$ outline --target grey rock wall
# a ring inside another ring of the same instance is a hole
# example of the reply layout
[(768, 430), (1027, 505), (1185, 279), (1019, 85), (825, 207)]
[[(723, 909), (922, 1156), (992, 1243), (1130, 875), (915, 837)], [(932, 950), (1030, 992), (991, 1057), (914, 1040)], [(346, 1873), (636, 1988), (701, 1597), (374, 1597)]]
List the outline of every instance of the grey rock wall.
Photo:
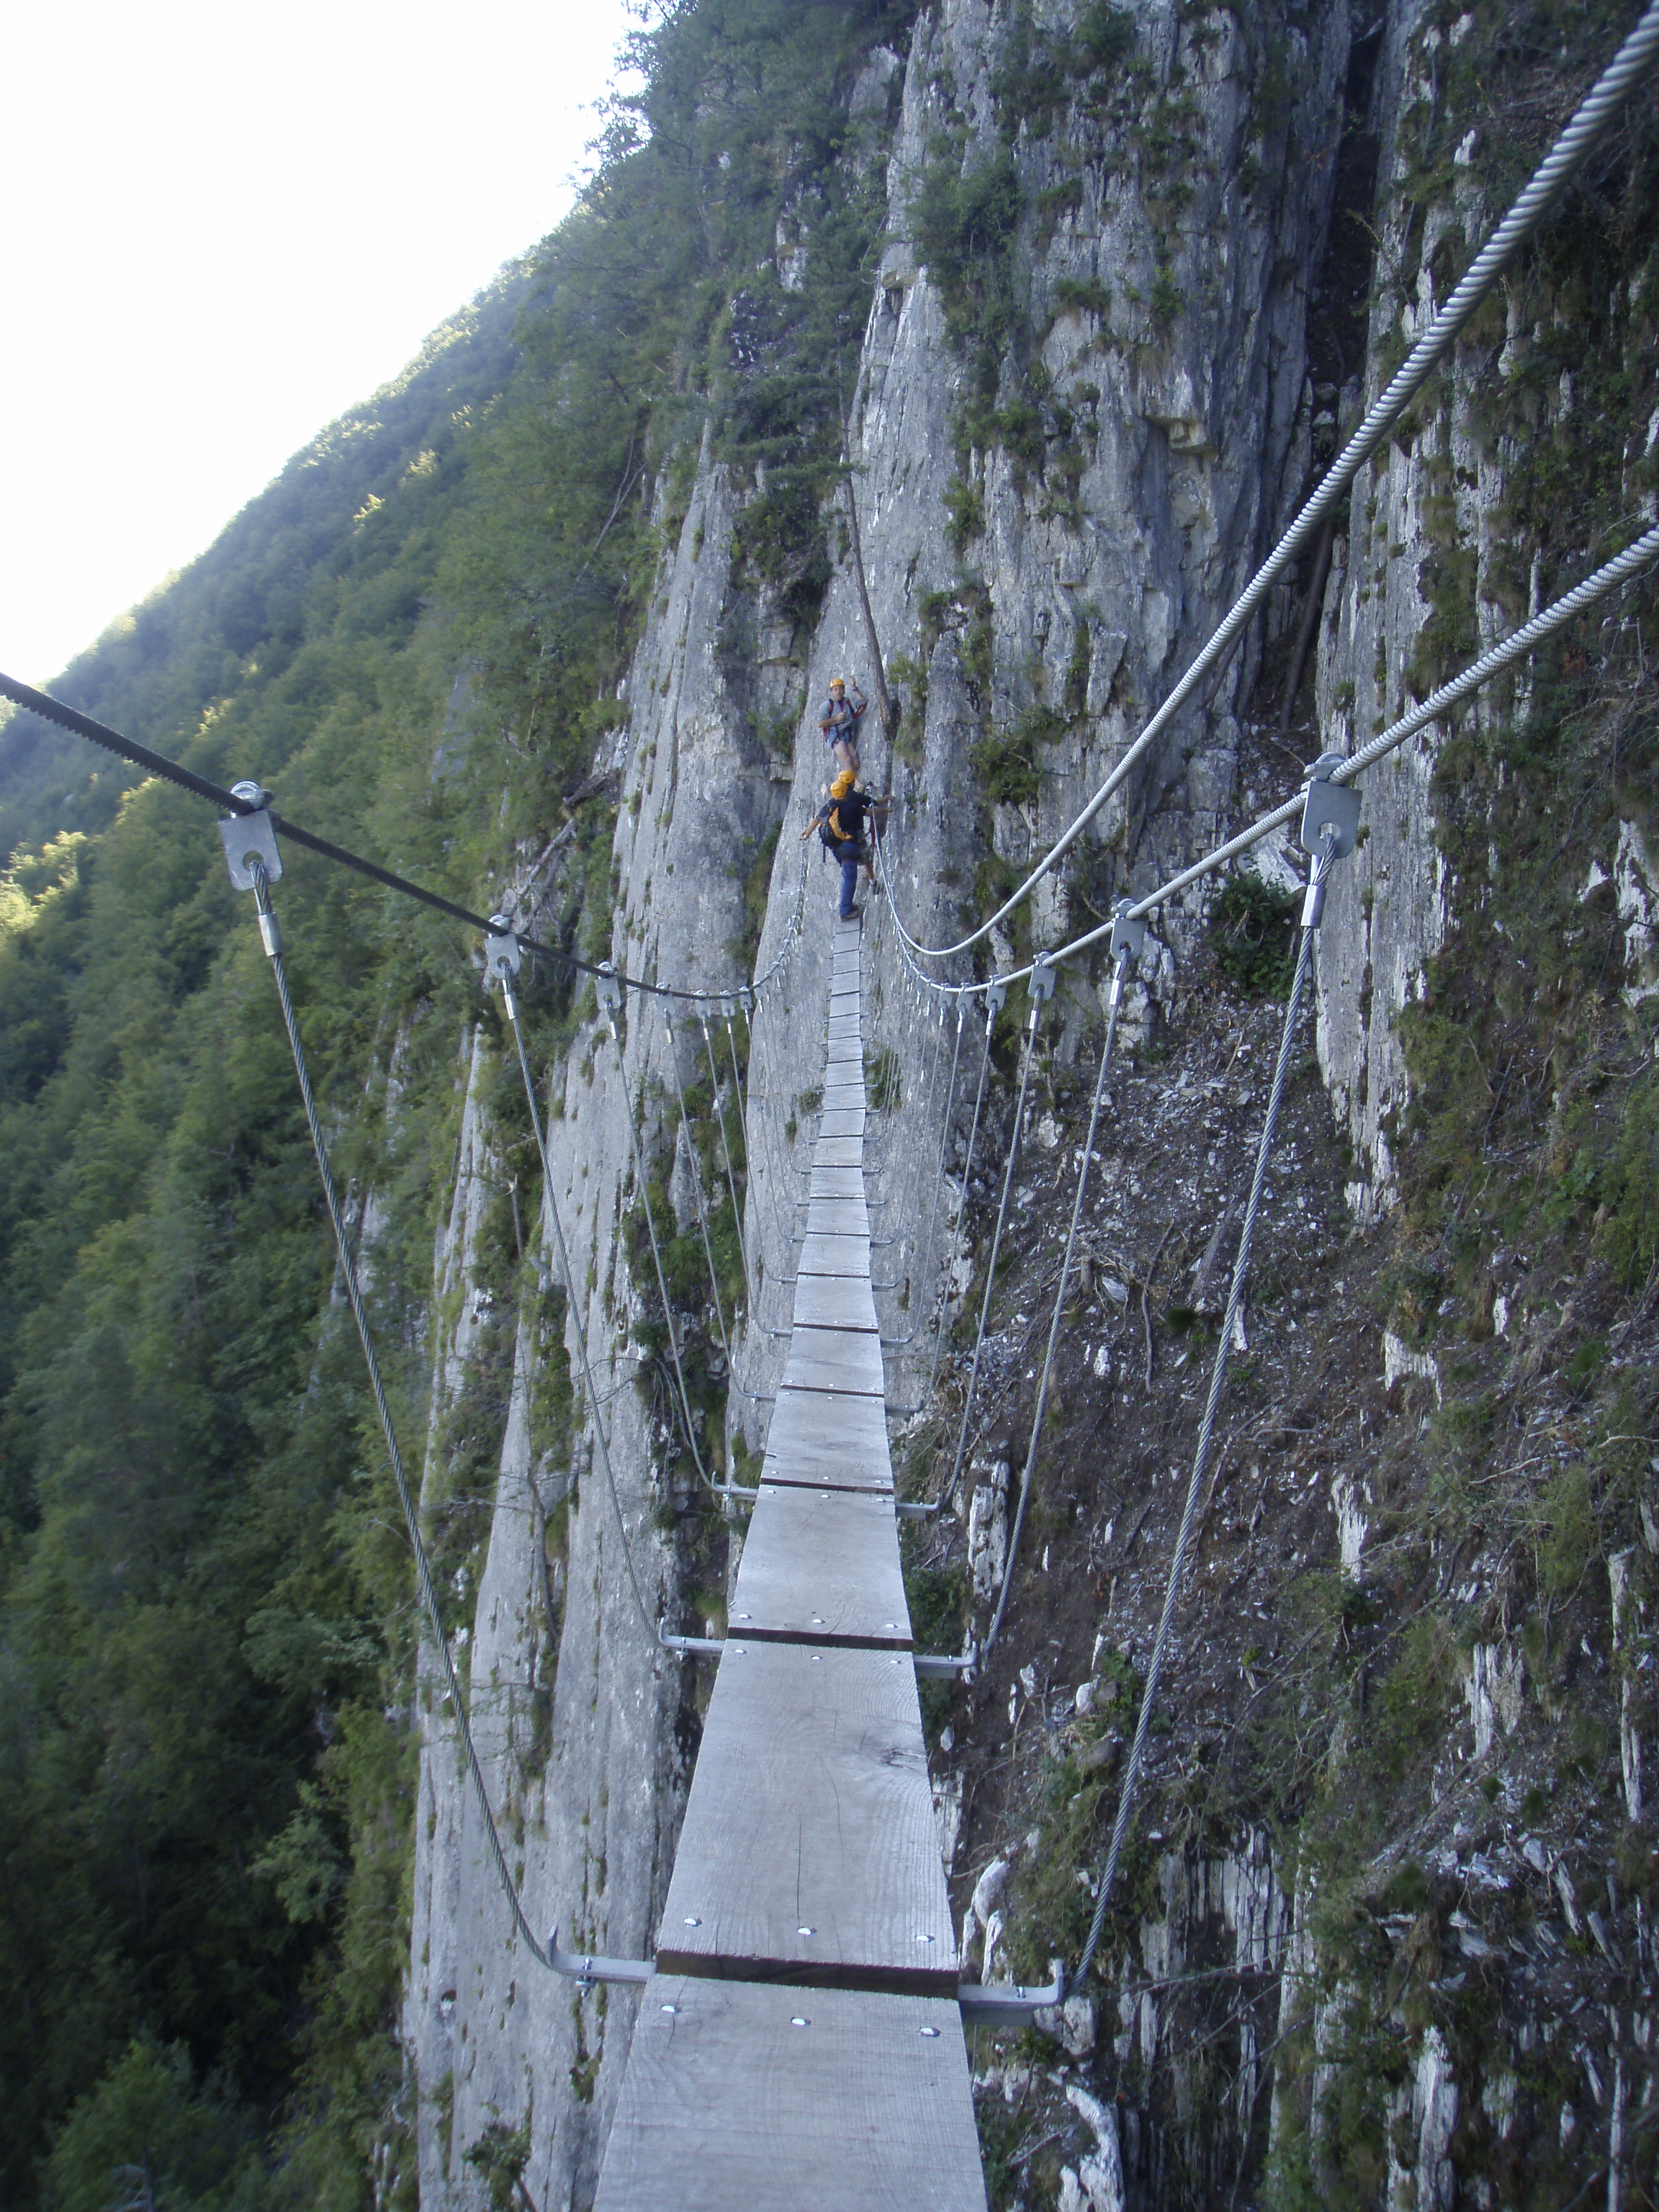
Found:
[[(948, 0), (917, 23), (888, 171), (890, 232), (866, 331), (850, 433), (869, 598), (884, 653), (923, 660), (923, 600), (948, 596), (894, 754), (869, 716), (866, 780), (893, 791), (892, 854), (904, 921), (924, 942), (947, 943), (975, 913), (975, 874), (989, 851), (1018, 867), (1051, 840), (1111, 767), (1281, 526), (1307, 465), (1304, 308), (1325, 232), (1349, 24), (1340, 5), (1286, 31), (1285, 110), (1262, 123), (1262, 25), (1252, 13), (1137, 10), (1157, 83), (1184, 86), (1196, 151), (1168, 266), (1182, 302), (1166, 332), (1147, 307), (1163, 246), (1127, 148), (1079, 125), (1068, 154), (1082, 196), (1026, 258), (1047, 374), (1088, 426), (1077, 520), (1018, 479), (1000, 448), (977, 463), (988, 528), (960, 560), (943, 531), (963, 363), (908, 225), (915, 177), (945, 120), (965, 118), (969, 163), (995, 134), (990, 84), (1011, 16), (978, 0)], [(743, 496), (707, 447), (626, 687), (630, 715), (611, 757), (623, 795), (616, 836), (614, 957), (630, 972), (697, 988), (734, 988), (744, 905), (738, 855), (782, 820), (756, 971), (775, 973), (757, 1013), (750, 1063), (747, 1237), (757, 1297), (734, 1349), (729, 1434), (758, 1449), (780, 1363), (812, 1121), (805, 1097), (820, 1079), (834, 873), (796, 841), (825, 780), (812, 709), (835, 672), (868, 676), (856, 580), (843, 551), (812, 634), (799, 634), (762, 595), (753, 663), (732, 665), (730, 538)], [(492, 1532), (464, 1656), (490, 1798), (533, 1924), (584, 1947), (636, 1954), (653, 1943), (686, 1790), (690, 1686), (639, 1617), (591, 1425), (569, 1468), (538, 1465), (526, 1407), (535, 1334), (522, 1328)], [(419, 2091), (422, 2203), (481, 2208), (489, 2192), (464, 2155), (493, 2122), (530, 2130), (526, 2183), (542, 2210), (588, 2202), (629, 2043), (632, 1999), (554, 1980), (515, 1942), (427, 1652), (421, 1666), (422, 1765), (406, 2040)], [(695, 1630), (659, 1517), (688, 1494), (689, 1471), (634, 1384), (625, 1326), (635, 1299), (618, 1232), (630, 1191), (629, 1112), (654, 1133), (674, 1108), (661, 1010), (630, 998), (620, 1069), (607, 1036), (589, 1025), (553, 1077), (553, 1184), (582, 1302), (629, 1547), (648, 1617)], [(866, 925), (872, 1042), (898, 1054), (900, 1098), (872, 1124), (871, 1182), (892, 1397), (908, 1403), (926, 1379), (961, 1182), (945, 1121), (956, 1020), (913, 985), (878, 908)], [(1321, 1043), (1337, 1100), (1384, 1178), (1389, 1015), (1433, 941), (1439, 891), (1421, 838), (1376, 833), (1365, 878), (1395, 886), (1381, 922), (1355, 871), (1322, 948)], [(1255, 673), (1253, 646), (1098, 824), (1103, 885), (1146, 887), (1209, 842), (1235, 805), (1238, 706)], [(436, 1254), (439, 1306), (452, 1320), (434, 1385), (434, 1436), (474, 1324), (471, 1272), (489, 1162), (476, 1039), (454, 1205)], [(1040, 701), (1058, 701), (1080, 666), (1084, 708), (1048, 754), (1040, 801), (994, 810), (988, 842), (969, 749)], [(1355, 728), (1374, 710), (1355, 671), (1375, 656), (1379, 601), (1358, 598), (1364, 560), (1352, 529), (1321, 650), (1322, 702), (1334, 728), (1340, 684), (1353, 681)], [(1288, 1911), (1257, 1844), (1234, 1863), (1188, 1875), (1184, 1916), (1218, 1911), (1245, 1948)], [(1172, 916), (1146, 970), (1168, 996), (1202, 919), (1199, 900)], [(810, 209), (779, 229), (783, 281), (811, 272)], [(544, 1573), (543, 1517), (569, 1490), (568, 1565)], [(1037, 906), (1036, 939), (1054, 943), (1089, 916), (1050, 890)], [(1388, 630), (1395, 696), (1414, 613), (1402, 597)], [(1060, 306), (1063, 280), (1110, 289), (1110, 313)], [(961, 1119), (977, 1062), (979, 1019), (969, 1018), (955, 1095)], [(1068, 1052), (1095, 1012), (1079, 988), (1068, 1012)], [(1058, 176), (1059, 147), (1020, 144), (1021, 158)], [(519, 919), (532, 928), (558, 878), (525, 896)], [(681, 1155), (672, 1188), (684, 1218), (695, 1166)], [(989, 604), (990, 672), (968, 631)], [(860, 85), (884, 86), (896, 64), (878, 51)], [(1366, 1020), (1346, 975), (1370, 969)], [(772, 736), (795, 717), (792, 755)]]

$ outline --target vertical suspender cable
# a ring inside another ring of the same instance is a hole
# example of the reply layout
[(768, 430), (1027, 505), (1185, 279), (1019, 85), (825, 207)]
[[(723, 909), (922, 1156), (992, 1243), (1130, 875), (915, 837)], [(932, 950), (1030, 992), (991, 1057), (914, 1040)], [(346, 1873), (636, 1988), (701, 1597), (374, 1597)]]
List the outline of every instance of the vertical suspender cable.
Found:
[[(265, 860), (251, 851), (242, 864), (254, 891), (261, 939), (271, 965), (349, 1302), (358, 1334), (392, 1474), (411, 1541), (421, 1592), (441, 1660), (495, 1865), (522, 1938), (539, 1963), (551, 1969), (552, 1960), (528, 1923), (505, 1858), (442, 1620), (437, 1591), (398, 1446), (335, 1184), (285, 972), (281, 932), (270, 902)], [(231, 817), (240, 827), (259, 817)]]
[(688, 1171), (692, 1188), (694, 1205), (708, 1271), (719, 1334), (730, 1376), (732, 1372), (731, 1347), (725, 1321), (703, 1198), (699, 1160), (690, 1130), (684, 1091), (678, 1065), (677, 1042), (671, 1017), (665, 1006), (663, 1018), (668, 1042), (668, 1059), (675, 1085), (681, 1126), (686, 1141)]
[(1052, 973), (1039, 963), (1031, 975), (1031, 1002), (1002, 1190), (987, 1271), (986, 1280), (958, 1438), (951, 1477), (941, 1496), (947, 1501), (955, 1497), (963, 1467), (990, 1307), (994, 1292), (998, 1261), (1009, 1209), (1014, 1171), (1020, 1152), (1020, 1138), (1025, 1098), (1042, 1008), (1053, 988)]
[[(923, 1271), (933, 1251), (939, 1196), (945, 1176), (965, 1014), (965, 1001), (958, 999), (957, 1028), (939, 1145), (939, 1162), (935, 1179), (925, 1244), (920, 1248)], [(920, 1325), (919, 1311), (905, 1339), (884, 1340), (888, 1349), (912, 1341)], [(941, 1059), (945, 1014), (941, 1008), (940, 1055)], [(930, 1093), (928, 1114), (924, 1115), (924, 1129), (932, 1109)]]
[(1122, 920), (1115, 947), (1115, 961), (1111, 986), (1108, 1021), (1045, 1353), (1034, 1407), (1030, 1437), (1015, 1517), (1009, 1535), (1004, 1575), (994, 1619), (979, 1650), (981, 1664), (999, 1639), (1011, 1594), (1019, 1544), (1038, 1454), (1050, 1380), (1108, 1073), (1111, 1064), (1121, 1006), (1128, 975), (1138, 959), (1146, 938), (1146, 923)]
[[(710, 1075), (710, 1081), (719, 1120), (726, 1175), (746, 1291), (751, 1309), (754, 1304), (755, 1293), (744, 1232), (742, 1210), (737, 1193), (734, 1168), (724, 1106), (720, 1097), (720, 1080), (705, 1012), (699, 1007), (697, 1017)], [(729, 1037), (731, 1026), (728, 1015), (726, 1024)], [(732, 1057), (735, 1070), (735, 1048)]]
[(1149, 1729), (1214, 1433), (1231, 1345), (1242, 1306), (1255, 1227), (1261, 1208), (1322, 902), (1325, 880), (1343, 845), (1328, 828), (1321, 835), (1306, 895), (1296, 967), (1221, 1331), (1165, 1594), (1087, 1941), (1073, 1982), (1080, 1982), (1096, 1956), (1133, 1808)]
[(959, 1253), (990, 1060), (992, 1031), (1002, 1000), (993, 994), (988, 1000), (981, 1057), (963, 1172), (962, 1189), (954, 1221), (927, 1390), (923, 1396), (931, 1397), (936, 1384), (946, 1316)]
[(649, 1243), (664, 1312), (665, 1326), (679, 1396), (687, 1443), (697, 1474), (706, 1487), (718, 1494), (720, 1486), (714, 1483), (706, 1469), (698, 1447), (675, 1327), (674, 1317), (654, 1224), (649, 1184), (635, 1125), (627, 1073), (614, 1014), (608, 1006), (605, 1011), (610, 1036), (616, 1051), (637, 1198), (644, 1211)]
[(575, 1332), (584, 1386), (603, 1468), (622, 1539), (624, 1561), (636, 1606), (647, 1634), (654, 1639), (657, 1632), (648, 1616), (635, 1568), (599, 1395), (592, 1371), (586, 1333), (555, 1192), (552, 1172), (519, 1015), (511, 973), (503, 966), (497, 969), (505, 1008), (514, 1036), (534, 1136), (543, 1168), (544, 1203), (553, 1228), (570, 1318)]

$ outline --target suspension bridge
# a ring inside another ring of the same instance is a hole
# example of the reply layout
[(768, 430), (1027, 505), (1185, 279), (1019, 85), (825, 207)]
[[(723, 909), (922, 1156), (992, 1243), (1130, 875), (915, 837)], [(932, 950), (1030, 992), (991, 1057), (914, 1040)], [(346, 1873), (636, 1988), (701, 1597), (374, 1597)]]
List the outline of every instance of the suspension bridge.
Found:
[[(702, 1032), (725, 1134), (708, 1019), (727, 1023), (734, 1104), (750, 1132), (730, 994), (694, 991), (582, 962), (473, 913), (276, 815), (257, 784), (227, 790), (12, 678), (0, 692), (221, 808), (227, 860), (237, 886), (254, 894), (337, 1244), (458, 1730), (517, 1941), (545, 1968), (585, 1984), (631, 1984), (640, 1992), (629, 2061), (599, 2182), (599, 2212), (739, 2203), (852, 2208), (983, 2205), (963, 2021), (1012, 2022), (1060, 1999), (1068, 1978), (1036, 1990), (963, 1981), (936, 1835), (917, 1689), (918, 1674), (966, 1672), (1002, 1632), (1117, 1030), (1117, 1015), (1158, 908), (1293, 825), (1308, 864), (1295, 969), (1161, 1613), (1085, 1943), (1068, 1979), (1087, 1978), (1115, 1891), (1206, 1474), (1328, 876), (1354, 848), (1360, 778), (1659, 561), (1653, 526), (1347, 758), (1325, 755), (1302, 791), (1138, 899), (1121, 898), (1109, 921), (1001, 975), (962, 975), (968, 957), (1052, 872), (1206, 676), (1237, 646), (1267, 593), (1335, 510), (1360, 471), (1608, 129), (1659, 53), (1659, 4), (1651, 8), (1380, 395), (1307, 503), (1109, 776), (1008, 899), (955, 944), (927, 945), (905, 926), (884, 862), (883, 932), (917, 1018), (888, 1048), (915, 1059), (921, 1019), (933, 1023), (922, 1122), (943, 1130), (935, 1176), (904, 1190), (889, 1176), (887, 1243), (904, 1244), (924, 1310), (938, 1300), (931, 1353), (926, 1329), (884, 1338), (875, 1303), (866, 1143), (872, 953), (856, 922), (836, 926), (832, 948), (820, 1101), (787, 1328), (762, 1329), (747, 1247), (750, 1334), (786, 1343), (757, 1484), (715, 1483), (700, 1449), (648, 1195), (644, 1201), (685, 1443), (699, 1477), (729, 1510), (748, 1510), (725, 1638), (671, 1634), (640, 1585), (520, 1020), (515, 979), (526, 957), (592, 975), (616, 1048), (627, 992), (689, 1010)], [(282, 875), (280, 835), (481, 933), (515, 1040), (597, 1455), (646, 1632), (665, 1650), (717, 1662), (691, 1789), (653, 1953), (637, 1960), (568, 1952), (527, 1919), (495, 1826), (373, 1344), (283, 960), (270, 889)], [(1018, 1132), (1044, 1011), (1066, 963), (1103, 950), (1110, 964), (1106, 1028), (1000, 1591), (983, 1643), (957, 1656), (915, 1650), (900, 1561), (899, 1520), (939, 1508), (957, 1495), (966, 1456), (999, 1257), (1007, 1233)], [(969, 1014), (984, 1014), (962, 1189), (967, 1190), (983, 1127), (994, 1014), (1024, 985), (1013, 1127), (1002, 1166), (955, 1455), (930, 1509), (896, 1501), (889, 1439), (888, 1355), (932, 1391), (960, 1245), (960, 1212), (942, 1256), (936, 1230)], [(743, 995), (745, 1012), (762, 1003), (803, 928), (805, 878), (782, 953)], [(696, 1193), (716, 1320), (729, 1358), (728, 1330), (701, 1189)], [(636, 1191), (648, 1184), (639, 1132), (628, 1126)], [(742, 1219), (729, 1137), (725, 1164), (734, 1212)]]

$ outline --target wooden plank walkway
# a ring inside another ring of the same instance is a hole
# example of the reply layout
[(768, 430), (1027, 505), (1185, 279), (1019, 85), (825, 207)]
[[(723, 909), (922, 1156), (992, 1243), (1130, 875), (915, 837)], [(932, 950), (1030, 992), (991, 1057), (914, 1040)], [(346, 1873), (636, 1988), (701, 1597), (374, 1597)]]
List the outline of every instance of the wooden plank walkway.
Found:
[(795, 1279), (794, 1319), (658, 1941), (599, 2183), (594, 2212), (983, 2212), (985, 2200), (963, 2031), (955, 1995), (960, 1971), (932, 1805), (900, 1560), (862, 1166), (865, 1121), (858, 923), (836, 925), (824, 1091)]

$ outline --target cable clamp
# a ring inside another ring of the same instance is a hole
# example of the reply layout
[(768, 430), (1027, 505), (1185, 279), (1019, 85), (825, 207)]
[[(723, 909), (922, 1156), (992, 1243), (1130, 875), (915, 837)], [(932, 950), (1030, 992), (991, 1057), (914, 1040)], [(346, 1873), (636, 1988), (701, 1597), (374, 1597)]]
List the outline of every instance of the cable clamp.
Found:
[(565, 1952), (558, 1947), (556, 1923), (550, 1933), (547, 1948), (548, 1960), (555, 1970), (586, 1987), (596, 1982), (644, 1984), (651, 1979), (656, 1972), (654, 1960), (635, 1960)]
[(599, 1006), (608, 1014), (613, 1014), (620, 1009), (623, 1002), (622, 985), (612, 963), (607, 960), (599, 963), (595, 979)]
[(1028, 981), (1028, 990), (1034, 1006), (1045, 1003), (1053, 996), (1056, 973), (1052, 964), (1040, 955), (1033, 963)]
[(233, 796), (256, 801), (251, 812), (221, 818), (218, 825), (233, 885), (240, 890), (256, 889), (255, 862), (263, 867), (267, 882), (275, 883), (283, 878), (283, 862), (268, 803), (270, 795), (255, 782), (240, 782), (233, 787)]
[(986, 998), (988, 1018), (1001, 1012), (1006, 1007), (1007, 998), (1007, 986), (1006, 981), (998, 976), (988, 985)]

